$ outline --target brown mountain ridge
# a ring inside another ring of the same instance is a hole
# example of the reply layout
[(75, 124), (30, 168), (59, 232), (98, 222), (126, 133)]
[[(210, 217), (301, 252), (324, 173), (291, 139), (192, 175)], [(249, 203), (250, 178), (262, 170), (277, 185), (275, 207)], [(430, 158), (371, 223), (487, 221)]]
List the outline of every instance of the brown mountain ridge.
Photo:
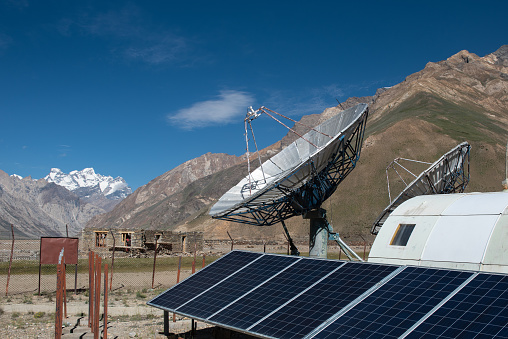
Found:
[[(462, 51), (440, 62), (429, 62), (423, 70), (409, 76), (401, 83), (389, 88), (380, 89), (373, 97), (351, 98), (341, 105), (345, 108), (360, 102), (368, 102), (370, 111), (361, 158), (356, 168), (324, 205), (334, 229), (351, 242), (368, 237), (371, 224), (388, 203), (385, 168), (395, 158), (400, 157), (432, 162), (462, 141), (467, 141), (472, 145), (470, 170), (471, 180), (467, 191), (499, 191), (505, 176), (505, 160), (508, 119), (508, 44), (481, 58), (467, 51)], [(160, 176), (140, 188), (122, 202), (111, 212), (94, 217), (86, 227), (112, 227), (166, 229), (185, 231), (197, 230), (205, 232), (205, 237), (227, 239), (227, 230), (235, 238), (266, 239), (283, 238), (282, 226), (258, 227), (210, 219), (207, 211), (219, 197), (246, 175), (246, 160), (232, 155), (207, 153), (201, 157), (191, 160)], [(287, 221), (288, 228), (294, 237), (303, 239), (308, 236), (308, 221), (297, 216)], [(314, 126), (341, 111), (341, 106), (328, 108), (322, 113), (302, 117), (301, 122)], [(262, 153), (264, 158), (270, 157), (296, 139), (295, 135), (289, 133), (281, 141), (264, 149)], [(297, 124), (294, 129), (303, 134), (306, 129)], [(392, 186), (402, 187), (400, 181)]]

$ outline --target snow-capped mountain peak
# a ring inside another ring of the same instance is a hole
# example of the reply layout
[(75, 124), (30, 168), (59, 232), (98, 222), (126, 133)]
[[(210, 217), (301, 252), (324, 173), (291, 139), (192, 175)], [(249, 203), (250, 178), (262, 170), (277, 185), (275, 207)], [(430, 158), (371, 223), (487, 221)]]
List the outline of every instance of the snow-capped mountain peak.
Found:
[(109, 199), (114, 200), (123, 199), (132, 192), (130, 188), (123, 178), (119, 177), (115, 178), (95, 173), (94, 168), (86, 168), (80, 171), (75, 170), (67, 174), (57, 168), (52, 168), (49, 174), (44, 179), (49, 182), (51, 182), (64, 187), (71, 191), (75, 192), (80, 197), (88, 198), (96, 194), (102, 195)]

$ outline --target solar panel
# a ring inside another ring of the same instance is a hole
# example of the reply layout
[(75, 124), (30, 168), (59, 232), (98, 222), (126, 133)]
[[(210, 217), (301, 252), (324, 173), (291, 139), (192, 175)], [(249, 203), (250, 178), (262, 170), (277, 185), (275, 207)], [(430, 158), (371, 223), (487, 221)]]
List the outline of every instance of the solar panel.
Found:
[(475, 278), (406, 336), (409, 338), (433, 338), (437, 337), (446, 338), (508, 338), (508, 276), (504, 275), (484, 274), (478, 274)]
[(224, 327), (266, 338), (328, 338), (351, 337), (359, 338), (398, 337), (422, 338), (493, 337), (508, 338), (508, 275), (479, 273), (478, 272), (339, 261), (237, 251), (233, 251), (150, 301), (149, 305)]
[(318, 326), (384, 278), (398, 268), (394, 266), (380, 265), (348, 262), (337, 270), (305, 292), (299, 295), (293, 300), (255, 325), (248, 329), (251, 333), (280, 338), (293, 338), (304, 337)]
[(317, 260), (302, 258), (302, 259), (261, 286), (238, 300), (223, 310), (209, 318), (210, 322), (218, 323), (242, 330), (245, 330), (263, 318), (267, 315), (296, 296), (344, 263), (339, 261)]
[(191, 300), (175, 310), (181, 314), (190, 315), (196, 318), (206, 319), (207, 318), (253, 289), (298, 260), (298, 257), (266, 255), (257, 260), (237, 274), (232, 275), (218, 285), (211, 288), (197, 298)]
[(172, 311), (201, 293), (257, 259), (261, 258), (263, 254), (259, 253), (249, 252), (234, 251), (219, 259), (185, 280), (148, 302), (149, 305)]
[(396, 275), (351, 309), (343, 314), (313, 337), (318, 338), (346, 338), (350, 337), (361, 338), (397, 338), (417, 322), (452, 292), (474, 274), (470, 272), (466, 272), (414, 267), (407, 267)]

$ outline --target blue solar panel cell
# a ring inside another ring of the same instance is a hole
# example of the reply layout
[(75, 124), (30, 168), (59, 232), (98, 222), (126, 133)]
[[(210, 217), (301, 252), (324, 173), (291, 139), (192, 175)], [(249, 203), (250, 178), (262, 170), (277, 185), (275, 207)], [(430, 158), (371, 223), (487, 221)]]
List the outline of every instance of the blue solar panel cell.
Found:
[(272, 279), (235, 302), (209, 319), (213, 322), (240, 329), (245, 330), (252, 325), (300, 293), (344, 263), (343, 262), (302, 258), (302, 259)]
[(317, 334), (314, 338), (393, 338), (397, 338), (417, 322), (470, 277), (474, 273), (425, 268), (407, 267), (347, 312), (343, 314)]
[(249, 329), (252, 333), (280, 338), (302, 338), (318, 326), (395, 270), (398, 267), (381, 265), (348, 262), (342, 267), (319, 282), (290, 302)]
[(198, 297), (179, 307), (176, 311), (181, 314), (187, 314), (197, 318), (206, 319), (215, 313), (272, 277), (279, 272), (300, 259), (296, 257), (269, 255), (265, 255), (242, 270), (223, 281), (218, 285), (208, 290)]
[(433, 338), (437, 337), (444, 338), (508, 338), (508, 276), (491, 274), (479, 274), (470, 282), (411, 332), (406, 338)]
[(244, 252), (238, 251), (234, 251), (217, 260), (179, 284), (175, 286), (148, 302), (149, 305), (161, 308), (169, 311), (173, 311), (180, 306), (196, 296), (219, 282), (263, 255), (262, 253)]

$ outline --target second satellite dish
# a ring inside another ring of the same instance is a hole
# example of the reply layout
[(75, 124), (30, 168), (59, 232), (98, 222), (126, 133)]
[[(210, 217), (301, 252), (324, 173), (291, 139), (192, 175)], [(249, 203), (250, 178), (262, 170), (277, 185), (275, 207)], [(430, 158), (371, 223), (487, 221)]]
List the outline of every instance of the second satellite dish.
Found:
[[(371, 233), (375, 235), (378, 234), (379, 230), (390, 214), (400, 205), (405, 201), (416, 196), (433, 194), (463, 193), (469, 181), (469, 158), (471, 146), (467, 142), (463, 142), (449, 151), (413, 180), (392, 202), (390, 197), (390, 203), (378, 217), (372, 226)], [(399, 159), (395, 159), (386, 169), (390, 168)]]

